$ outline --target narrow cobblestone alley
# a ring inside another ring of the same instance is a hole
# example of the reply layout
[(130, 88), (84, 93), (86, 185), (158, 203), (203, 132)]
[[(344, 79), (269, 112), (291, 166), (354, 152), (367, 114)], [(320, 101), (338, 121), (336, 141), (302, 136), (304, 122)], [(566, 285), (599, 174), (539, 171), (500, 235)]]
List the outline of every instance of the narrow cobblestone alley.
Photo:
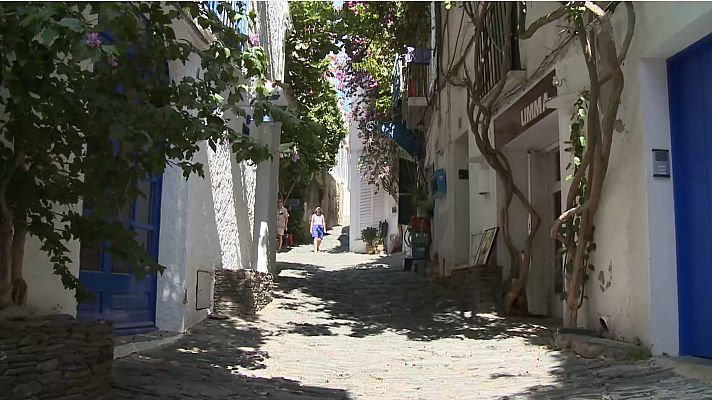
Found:
[(278, 255), (281, 269), (275, 300), (253, 320), (204, 321), (174, 344), (119, 360), (115, 363), (114, 384), (119, 399), (483, 399), (496, 398), (573, 399), (607, 399), (652, 398), (687, 399), (712, 398), (712, 389), (698, 381), (681, 377), (658, 366), (654, 360), (626, 363), (582, 359), (549, 349), (550, 330), (532, 320), (515, 321), (494, 316), (473, 316), (458, 311), (458, 304), (444, 291), (412, 273), (401, 271), (399, 259), (341, 252), (335, 229), (325, 242), (326, 252), (315, 256), (307, 245)]

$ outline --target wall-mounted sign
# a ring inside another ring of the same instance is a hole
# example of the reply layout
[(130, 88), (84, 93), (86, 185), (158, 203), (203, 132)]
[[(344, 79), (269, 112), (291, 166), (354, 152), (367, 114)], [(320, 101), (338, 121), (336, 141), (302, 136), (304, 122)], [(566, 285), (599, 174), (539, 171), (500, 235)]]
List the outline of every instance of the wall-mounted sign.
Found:
[(557, 96), (557, 89), (553, 82), (556, 73), (553, 70), (535, 85), (517, 101), (501, 114), (494, 121), (495, 143), (495, 148), (500, 148), (512, 140), (545, 117), (555, 110), (547, 109), (546, 106), (547, 99)]
[(431, 192), (434, 197), (440, 197), (444, 196), (447, 192), (446, 174), (444, 169), (441, 168), (436, 170), (431, 180)]

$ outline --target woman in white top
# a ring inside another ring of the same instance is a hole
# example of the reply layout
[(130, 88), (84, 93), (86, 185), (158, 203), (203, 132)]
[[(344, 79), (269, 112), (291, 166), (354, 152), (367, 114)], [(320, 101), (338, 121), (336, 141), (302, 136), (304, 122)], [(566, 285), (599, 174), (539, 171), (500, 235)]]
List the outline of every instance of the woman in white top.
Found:
[(325, 216), (323, 215), (320, 207), (316, 207), (315, 211), (312, 215), (310, 219), (310, 228), (311, 234), (314, 240), (314, 252), (317, 253), (320, 251), (320, 245), (324, 235), (325, 231)]

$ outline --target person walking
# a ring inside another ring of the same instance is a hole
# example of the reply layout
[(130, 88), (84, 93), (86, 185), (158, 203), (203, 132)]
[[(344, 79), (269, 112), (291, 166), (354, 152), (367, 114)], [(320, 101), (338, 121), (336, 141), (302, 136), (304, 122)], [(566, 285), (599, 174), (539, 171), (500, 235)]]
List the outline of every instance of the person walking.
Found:
[(277, 236), (278, 242), (277, 251), (281, 251), (285, 236), (285, 232), (288, 228), (288, 224), (289, 216), (288, 210), (284, 206), (283, 201), (280, 197), (277, 204), (277, 222), (276, 226), (277, 230)]
[(314, 242), (314, 252), (319, 254), (321, 242), (323, 238), (325, 231), (326, 227), (325, 220), (325, 216), (323, 215), (320, 207), (316, 207), (315, 211), (312, 215), (310, 219), (310, 229)]

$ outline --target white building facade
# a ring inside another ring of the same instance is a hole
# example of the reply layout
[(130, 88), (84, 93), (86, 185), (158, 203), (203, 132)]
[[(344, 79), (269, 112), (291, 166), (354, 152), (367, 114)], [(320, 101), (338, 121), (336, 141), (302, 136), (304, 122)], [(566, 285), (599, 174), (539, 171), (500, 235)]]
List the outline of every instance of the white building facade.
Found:
[[(70, 270), (81, 279), (106, 279), (110, 289), (93, 303), (77, 305), (73, 292), (64, 289), (58, 277), (52, 274), (51, 264), (34, 238), (29, 238), (26, 250), (26, 280), (29, 286), (28, 305), (42, 313), (61, 312), (83, 318), (108, 318), (113, 320), (118, 335), (155, 330), (182, 332), (208, 316), (212, 303), (214, 275), (217, 269), (250, 269), (274, 273), (276, 268), (275, 237), (278, 166), (281, 125), (276, 122), (265, 121), (258, 126), (248, 119), (236, 118), (231, 122), (238, 131), (242, 130), (267, 146), (274, 155), (273, 159), (255, 165), (237, 162), (227, 146), (220, 146), (213, 152), (204, 142), (193, 160), (204, 164), (205, 179), (192, 175), (187, 181), (178, 167), (168, 166), (163, 175), (151, 180), (147, 200), (133, 205), (134, 218), (146, 218), (146, 238), (159, 263), (166, 267), (165, 271), (137, 282), (131, 275), (112, 272), (101, 278), (95, 273), (102, 257), (97, 250), (84, 248), (79, 242), (68, 243), (73, 262)], [(257, 13), (257, 33), (268, 54), (269, 63), (268, 80), (282, 82), (284, 71), (284, 39), (288, 24), (287, 2), (255, 2), (250, 4)], [(176, 36), (187, 40), (197, 46), (206, 46), (208, 38), (192, 23), (182, 20), (174, 24)], [(174, 80), (198, 76), (201, 62), (196, 58), (187, 63), (169, 63), (169, 77)]]
[[(579, 325), (596, 329), (602, 317), (615, 337), (628, 340), (639, 339), (656, 354), (712, 356), (712, 348), (708, 341), (712, 315), (709, 306), (712, 296), (704, 286), (712, 277), (712, 254), (709, 243), (709, 157), (704, 153), (712, 135), (710, 120), (712, 100), (712, 6), (708, 3), (635, 3), (637, 18), (633, 40), (624, 66), (625, 84), (618, 116), (622, 123), (614, 136), (611, 159), (596, 220), (594, 263), (595, 269), (585, 288), (586, 299), (579, 313)], [(563, 305), (559, 299), (564, 279), (554, 240), (547, 235), (568, 191), (566, 166), (572, 157), (566, 150), (575, 97), (588, 85), (587, 71), (576, 40), (552, 62), (541, 64), (549, 49), (560, 39), (562, 23), (546, 26), (530, 39), (519, 41), (521, 68), (508, 74), (507, 88), (519, 87), (496, 112), (491, 135), (512, 162), (515, 180), (543, 218), (535, 243), (528, 292), (529, 312), (536, 315), (562, 316)], [(461, 88), (443, 87), (428, 128), (428, 155), (431, 168), (445, 170), (448, 181), (448, 192), (436, 201), (433, 252), (444, 271), (457, 267), (465, 256), (456, 241), (499, 225), (499, 210), (504, 192), (495, 173), (480, 156), (470, 132), (466, 112), (466, 95)], [(460, 21), (462, 9), (442, 10), (442, 64), (462, 53), (462, 40), (456, 41), (459, 25), (444, 21)], [(510, 212), (513, 240), (521, 244), (528, 231), (527, 213), (515, 202)], [(561, 6), (554, 2), (528, 3), (527, 23)], [(619, 46), (625, 32), (626, 11), (621, 5), (613, 17)], [(497, 264), (507, 267), (510, 261), (500, 239), (494, 254)], [(458, 175), (460, 169), (468, 169), (467, 191), (462, 191)], [(671, 161), (671, 174), (665, 175), (665, 160)], [(507, 124), (518, 117), (519, 128)], [(463, 204), (467, 204), (467, 218), (463, 218)]]
[[(349, 251), (365, 254), (368, 245), (361, 239), (361, 231), (369, 227), (379, 228), (379, 222), (388, 221), (388, 238), (398, 234), (398, 205), (395, 199), (383, 189), (370, 184), (367, 179), (363, 177), (358, 167), (358, 161), (363, 151), (365, 141), (359, 135), (359, 127), (357, 122), (352, 120), (349, 124), (347, 139), (349, 144), (349, 167), (350, 211), (349, 224), (350, 228), (349, 243)], [(392, 241), (386, 240), (387, 252), (392, 250)]]

